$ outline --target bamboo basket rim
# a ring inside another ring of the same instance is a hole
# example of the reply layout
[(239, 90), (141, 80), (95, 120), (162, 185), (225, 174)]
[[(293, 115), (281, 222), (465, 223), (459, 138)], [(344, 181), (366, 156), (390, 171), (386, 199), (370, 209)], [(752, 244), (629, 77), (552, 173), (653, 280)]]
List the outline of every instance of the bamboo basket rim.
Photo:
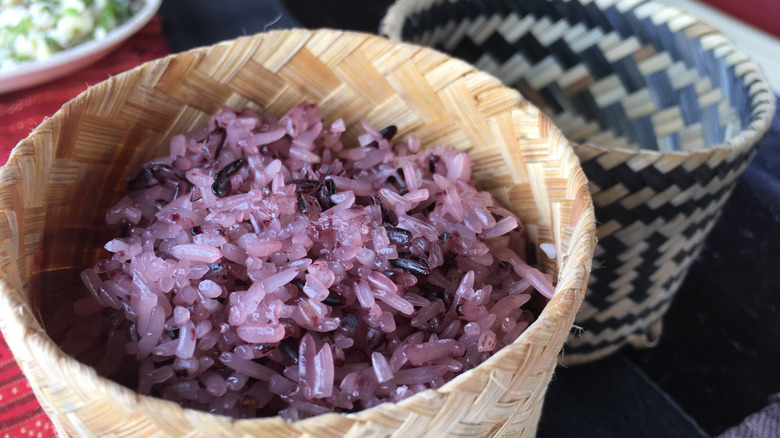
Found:
[[(573, 230), (568, 253), (559, 267), (559, 276), (556, 286), (556, 293), (537, 318), (514, 343), (503, 348), (477, 367), (460, 374), (440, 388), (427, 390), (397, 403), (386, 403), (354, 413), (331, 413), (291, 422), (276, 417), (237, 419), (182, 407), (175, 402), (138, 394), (132, 389), (98, 375), (95, 369), (64, 353), (47, 334), (34, 311), (29, 299), (23, 302), (15, 291), (25, 291), (24, 285), (16, 284), (0, 271), (0, 308), (13, 309), (6, 314), (0, 314), (0, 328), (6, 337), (12, 339), (24, 339), (24, 342), (9, 342), (16, 359), (20, 348), (26, 349), (24, 356), (30, 357), (29, 346), (34, 344), (57, 362), (64, 373), (73, 374), (86, 381), (96, 382), (103, 396), (112, 397), (124, 406), (148, 413), (155, 412), (161, 403), (181, 412), (192, 424), (202, 424), (205, 418), (231, 424), (249, 424), (253, 427), (284, 425), (288, 431), (317, 430), (316, 424), (333, 424), (336, 417), (347, 418), (356, 422), (368, 421), (377, 415), (392, 416), (395, 410), (442, 394), (457, 391), (459, 386), (479, 375), (486, 380), (490, 380), (495, 367), (521, 350), (532, 348), (526, 340), (545, 326), (554, 326), (562, 320), (572, 319), (584, 296), (585, 289), (577, 287), (583, 277), (586, 284), (595, 243), (595, 219), (592, 201), (588, 195), (587, 205), (581, 206), (577, 223), (570, 226)], [(494, 82), (496, 87), (506, 89), (497, 79), (459, 60), (432, 49), (407, 43), (390, 41), (375, 35), (330, 29), (304, 30), (303, 29), (269, 31), (201, 47), (146, 63), (92, 86), (67, 103), (50, 118), (46, 119), (13, 149), (7, 164), (0, 168), (0, 187), (6, 181), (19, 179), (11, 166), (30, 153), (26, 147), (33, 137), (52, 131), (55, 122), (66, 110), (88, 100), (92, 94), (103, 92), (122, 79), (137, 76), (144, 70), (187, 54), (203, 54), (216, 48), (227, 48), (239, 42), (260, 38), (295, 36), (309, 41), (313, 35), (343, 35), (375, 41), (380, 40), (396, 47), (414, 48), (418, 53), (431, 52), (455, 61), (463, 77), (479, 75), (481, 79)], [(580, 172), (579, 162), (566, 138), (550, 123), (566, 151), (565, 159), (567, 168)], [(542, 353), (551, 355), (553, 362), (565, 338), (565, 334), (555, 346), (540, 346)], [(45, 400), (47, 396), (32, 385), (38, 400)], [(26, 362), (19, 362), (26, 375), (29, 371)], [(518, 92), (513, 90), (519, 102), (523, 101)], [(0, 214), (15, 213), (4, 208)], [(568, 334), (570, 327), (566, 326), (564, 331)], [(539, 117), (548, 118), (540, 112)]]
[[(725, 35), (720, 30), (679, 7), (662, 4), (655, 0), (613, 0), (605, 3), (586, 0), (571, 0), (583, 3), (593, 3), (601, 10), (603, 4), (619, 8), (623, 13), (644, 4), (658, 5), (658, 9), (654, 15), (664, 22), (680, 20), (689, 22), (688, 26), (698, 25), (705, 29), (696, 35), (696, 39), (713, 39), (711, 50), (719, 49), (724, 52), (718, 57), (734, 56), (740, 60), (734, 64), (743, 66), (744, 70), (739, 73), (735, 72), (735, 76), (742, 77), (745, 82), (745, 87), (751, 90), (750, 103), (751, 119), (749, 124), (726, 142), (686, 151), (662, 151), (639, 148), (635, 149), (620, 147), (608, 148), (586, 141), (581, 143), (571, 142), (578, 152), (584, 146), (589, 149), (588, 153), (595, 155), (600, 153), (613, 152), (652, 157), (670, 156), (682, 158), (709, 155), (722, 150), (730, 151), (744, 149), (761, 140), (769, 129), (776, 109), (776, 98), (763, 69), (743, 52)], [(394, 41), (402, 41), (402, 31), (405, 18), (416, 11), (415, 7), (426, 1), (431, 5), (451, 0), (397, 0), (390, 7), (380, 23), (379, 33)]]

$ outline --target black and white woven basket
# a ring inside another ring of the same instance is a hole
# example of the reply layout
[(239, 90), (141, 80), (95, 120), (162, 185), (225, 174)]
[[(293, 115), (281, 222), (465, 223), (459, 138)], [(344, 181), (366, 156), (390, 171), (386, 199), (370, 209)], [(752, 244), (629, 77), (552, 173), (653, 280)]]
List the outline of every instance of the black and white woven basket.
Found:
[(662, 318), (719, 215), (738, 178), (754, 154), (758, 143), (769, 127), (775, 108), (774, 96), (760, 68), (737, 49), (716, 29), (675, 8), (647, 0), (400, 0), (391, 7), (383, 21), (381, 32), (391, 38), (431, 46), (470, 62), (521, 91), (524, 97), (547, 113), (575, 145), (575, 150), (589, 179), (599, 224), (598, 243), (588, 292), (575, 324), (584, 329), (570, 338), (563, 357), (565, 363), (585, 362), (610, 354), (626, 344), (651, 347), (660, 335)]

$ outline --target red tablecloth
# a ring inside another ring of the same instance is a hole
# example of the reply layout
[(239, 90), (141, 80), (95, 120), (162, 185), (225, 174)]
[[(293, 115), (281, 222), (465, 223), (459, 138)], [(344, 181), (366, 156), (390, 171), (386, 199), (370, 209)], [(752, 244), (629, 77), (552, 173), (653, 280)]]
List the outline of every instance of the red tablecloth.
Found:
[[(147, 61), (167, 55), (169, 50), (161, 29), (160, 20), (156, 18), (112, 53), (92, 66), (48, 84), (0, 96), (0, 143), (0, 162), (5, 163), (16, 143), (28, 135), (44, 118), (53, 114), (66, 102), (92, 85)], [(33, 437), (49, 437), (57, 435), (54, 428), (33, 394), (28, 382), (17, 365), (4, 339), (0, 336), (0, 438)]]
[(780, 21), (777, 20), (780, 16), (780, 3), (776, 0), (748, 0), (744, 1), (724, 0), (705, 0), (703, 1), (723, 11), (732, 16), (773, 35), (780, 38)]

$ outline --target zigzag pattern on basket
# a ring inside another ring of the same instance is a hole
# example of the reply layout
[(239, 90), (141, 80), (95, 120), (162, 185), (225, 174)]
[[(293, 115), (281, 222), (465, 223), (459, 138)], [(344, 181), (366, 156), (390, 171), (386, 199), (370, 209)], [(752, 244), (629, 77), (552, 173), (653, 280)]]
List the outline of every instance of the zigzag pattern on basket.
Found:
[(774, 110), (774, 97), (759, 68), (713, 28), (678, 10), (647, 0), (398, 0), (383, 20), (383, 31), (388, 37), (433, 46), (469, 61), (521, 91), (525, 97), (551, 115), (557, 126), (571, 139), (588, 143), (574, 147), (589, 180), (599, 223), (597, 248), (588, 292), (576, 322), (584, 331), (571, 337), (562, 360), (568, 363), (587, 361), (608, 354), (624, 344), (648, 345), (660, 330), (660, 321), (732, 190), (733, 183), (752, 158), (759, 138), (765, 133)]
[[(695, 155), (679, 162), (665, 173), (658, 167), (664, 168), (670, 164), (659, 155), (657, 163), (642, 163), (642, 168), (632, 168), (631, 155), (626, 155), (627, 161), (615, 162), (614, 157), (600, 156), (611, 163), (602, 163), (597, 156), (581, 164), (590, 178), (589, 184), (601, 223), (597, 235), (599, 242), (594, 258), (594, 267), (589, 284), (590, 291), (578, 315), (577, 322), (584, 329), (582, 333), (570, 339), (566, 353), (586, 355), (617, 349), (622, 340), (636, 338), (631, 342), (639, 342), (658, 323), (670, 304), (672, 296), (684, 279), (690, 265), (698, 255), (707, 236), (721, 214), (721, 208), (732, 192), (735, 180), (742, 172), (754, 155), (755, 149), (734, 150), (717, 162), (713, 161), (691, 168), (701, 157)], [(619, 196), (625, 192), (633, 195)]]
[[(730, 68), (737, 59), (725, 60), (706, 49), (713, 41), (693, 39), (686, 40), (691, 47), (684, 51), (658, 50), (658, 44), (681, 37), (686, 38), (702, 30), (701, 25), (678, 32), (679, 23), (653, 24), (655, 32), (645, 32), (661, 5), (646, 3), (632, 12), (634, 19), (613, 26), (608, 21), (597, 24), (572, 20), (575, 14), (542, 15), (545, 11), (526, 7), (527, 12), (512, 10), (471, 9), (457, 5), (507, 5), (502, 2), (481, 2), (439, 3), (409, 19), (425, 31), (417, 35), (409, 35), (412, 41), (432, 46), (474, 63), (477, 68), (490, 72), (517, 89), (555, 119), (557, 126), (573, 141), (589, 141), (607, 148), (624, 148), (666, 151), (679, 150), (687, 151), (725, 142), (749, 124), (749, 114), (736, 109), (746, 107), (748, 93), (744, 84), (736, 82), (721, 83), (717, 73)], [(569, 9), (580, 3), (569, 1), (564, 3)], [(614, 13), (616, 5), (604, 10), (604, 14)], [(627, 17), (632, 14), (616, 14), (615, 17)], [(564, 4), (556, 0), (553, 5)]]

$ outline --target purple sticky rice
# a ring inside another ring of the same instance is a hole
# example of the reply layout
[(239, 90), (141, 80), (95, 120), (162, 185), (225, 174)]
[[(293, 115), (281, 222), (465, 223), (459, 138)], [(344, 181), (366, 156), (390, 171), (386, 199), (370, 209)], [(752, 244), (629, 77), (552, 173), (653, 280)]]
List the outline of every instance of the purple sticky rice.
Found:
[[(73, 354), (85, 351), (88, 337), (101, 346), (96, 368), (103, 375), (134, 385), (139, 392), (178, 401), (182, 406), (240, 418), (279, 415), (290, 421), (328, 412), (353, 412), (385, 402), (397, 402), (427, 388), (437, 388), (463, 371), (474, 368), (500, 348), (514, 341), (535, 318), (525, 306), (534, 295), (553, 296), (552, 279), (528, 263), (521, 221), (487, 193), (473, 188), (469, 153), (439, 146), (423, 151), (414, 137), (396, 142), (394, 125), (378, 131), (366, 123), (352, 148), (343, 147), (345, 125), (340, 119), (325, 128), (319, 107), (304, 102), (277, 120), (251, 111), (225, 108), (202, 130), (173, 136), (169, 156), (151, 160), (128, 184), (126, 193), (105, 217), (119, 232), (105, 247), (112, 255), (81, 274), (90, 296), (74, 303), (81, 322), (72, 324), (62, 345)], [(103, 316), (101, 329), (87, 321)]]

